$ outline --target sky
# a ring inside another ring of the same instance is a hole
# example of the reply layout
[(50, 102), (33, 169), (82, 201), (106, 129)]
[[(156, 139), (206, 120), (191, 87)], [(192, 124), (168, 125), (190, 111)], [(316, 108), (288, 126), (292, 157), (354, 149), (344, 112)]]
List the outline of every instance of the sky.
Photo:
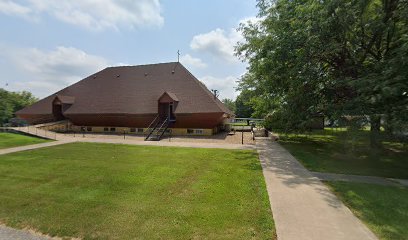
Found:
[(180, 61), (194, 75), (210, 89), (217, 89), (220, 94), (219, 99), (237, 97), (236, 82), (246, 69), (246, 64), (234, 56), (234, 45), (243, 38), (236, 29), (240, 22), (254, 20), (257, 12), (255, 0), (104, 0), (0, 0), (0, 87), (10, 91), (29, 91), (38, 97), (43, 98), (96, 72), (110, 66), (135, 65), (177, 61), (177, 51), (180, 50)]

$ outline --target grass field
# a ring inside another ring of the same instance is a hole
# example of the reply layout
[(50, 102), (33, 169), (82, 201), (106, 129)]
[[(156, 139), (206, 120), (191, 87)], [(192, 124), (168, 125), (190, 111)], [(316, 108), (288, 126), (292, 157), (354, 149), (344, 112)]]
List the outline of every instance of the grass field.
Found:
[(49, 141), (44, 139), (33, 137), (17, 134), (14, 133), (0, 132), (0, 149), (15, 147), (33, 144), (42, 143)]
[(389, 240), (404, 240), (408, 239), (408, 189), (401, 187), (379, 186), (378, 185), (351, 183), (330, 182), (328, 184), (331, 188), (353, 212), (358, 217), (364, 221), (367, 225), (380, 239)]
[(260, 164), (255, 151), (157, 147), (86, 143), (74, 143), (0, 156), (0, 221), (10, 226), (20, 228), (28, 227), (55, 236), (80, 237), (84, 239), (270, 239), (275, 237), (274, 224)]
[(369, 147), (368, 137), (369, 131), (363, 131), (353, 132), (328, 130), (316, 131), (309, 134), (304, 134), (298, 135), (292, 134), (280, 136), (280, 143), (298, 159), (307, 168), (313, 171), (365, 175), (400, 178), (408, 178), (408, 146), (397, 142), (383, 141), (383, 148), (373, 149)]

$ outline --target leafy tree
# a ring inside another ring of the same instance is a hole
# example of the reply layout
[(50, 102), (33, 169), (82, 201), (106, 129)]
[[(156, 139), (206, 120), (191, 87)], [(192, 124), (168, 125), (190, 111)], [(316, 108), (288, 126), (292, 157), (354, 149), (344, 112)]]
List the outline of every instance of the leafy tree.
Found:
[(229, 109), (233, 112), (235, 113), (236, 109), (235, 107), (235, 103), (234, 100), (227, 98), (223, 99), (222, 101), (228, 108)]
[(0, 125), (2, 125), (8, 122), (11, 118), (15, 117), (14, 113), (19, 110), (27, 106), (32, 104), (38, 100), (37, 98), (33, 96), (30, 92), (25, 91), (19, 92), (10, 92), (0, 88)]
[(235, 106), (236, 110), (235, 113), (236, 113), (236, 117), (242, 118), (246, 118), (251, 117), (254, 115), (254, 110), (251, 105), (250, 102), (252, 98), (251, 97), (251, 92), (244, 90), (245, 91), (241, 91), (240, 95), (237, 98), (235, 102)]
[(276, 112), (285, 119), (286, 128), (301, 127), (317, 113), (323, 113), (330, 118), (337, 119), (345, 115), (370, 115), (372, 130), (372, 142), (376, 146), (382, 116), (388, 116), (389, 122), (403, 122), (408, 110), (408, 64), (408, 0), (274, 0), (258, 0), (259, 16), (262, 20), (256, 23), (249, 23), (239, 26), (245, 41), (237, 45), (237, 54), (250, 63), (247, 75), (241, 79), (240, 87), (253, 92), (254, 100), (250, 101), (264, 116)]

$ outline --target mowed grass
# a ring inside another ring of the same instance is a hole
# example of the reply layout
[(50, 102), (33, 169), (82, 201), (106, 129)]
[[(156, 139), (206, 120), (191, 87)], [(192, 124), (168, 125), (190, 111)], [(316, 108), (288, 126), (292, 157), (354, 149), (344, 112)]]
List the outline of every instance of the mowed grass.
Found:
[(399, 178), (408, 178), (408, 146), (398, 142), (392, 142), (384, 139), (382, 148), (372, 149), (369, 145), (369, 131), (363, 131), (351, 132), (343, 130), (339, 131), (325, 129), (321, 131), (314, 131), (308, 134), (295, 134), (281, 135), (279, 142), (307, 168), (312, 171), (350, 174), (365, 175)]
[(58, 146), (0, 156), (0, 221), (12, 227), (23, 228), (27, 227), (54, 236), (79, 237), (85, 239), (270, 239), (275, 237), (275, 229), (261, 168), (256, 151), (240, 150), (205, 149), (136, 146), (88, 143), (73, 143)]
[(13, 133), (4, 132), (0, 132), (0, 149), (15, 147), (34, 144), (43, 143), (51, 140), (48, 140), (24, 135)]
[(336, 182), (329, 182), (328, 184), (331, 188), (353, 212), (358, 217), (363, 220), (366, 224), (380, 239), (389, 240), (404, 240), (408, 239), (408, 189), (403, 187), (398, 187), (382, 186), (369, 184)]

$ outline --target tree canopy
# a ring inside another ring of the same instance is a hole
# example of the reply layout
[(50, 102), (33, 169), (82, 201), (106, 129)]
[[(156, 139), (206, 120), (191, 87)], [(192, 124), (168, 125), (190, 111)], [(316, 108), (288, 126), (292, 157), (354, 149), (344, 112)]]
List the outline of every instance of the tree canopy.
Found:
[(8, 123), (11, 118), (15, 117), (14, 113), (19, 110), (27, 106), (32, 104), (38, 100), (37, 98), (33, 96), (30, 92), (25, 91), (19, 92), (11, 92), (7, 91), (4, 89), (0, 88), (0, 125), (2, 125), (6, 123)]
[(248, 73), (240, 80), (240, 89), (252, 92), (251, 103), (256, 112), (265, 116), (279, 116), (284, 128), (288, 129), (303, 126), (316, 114), (323, 114), (329, 118), (336, 119), (344, 115), (359, 116), (370, 116), (371, 124), (378, 130), (381, 117), (388, 123), (406, 123), (408, 114), (408, 0), (258, 0), (259, 17), (261, 21), (243, 24), (239, 28), (245, 40), (237, 45), (236, 54), (249, 63)]

